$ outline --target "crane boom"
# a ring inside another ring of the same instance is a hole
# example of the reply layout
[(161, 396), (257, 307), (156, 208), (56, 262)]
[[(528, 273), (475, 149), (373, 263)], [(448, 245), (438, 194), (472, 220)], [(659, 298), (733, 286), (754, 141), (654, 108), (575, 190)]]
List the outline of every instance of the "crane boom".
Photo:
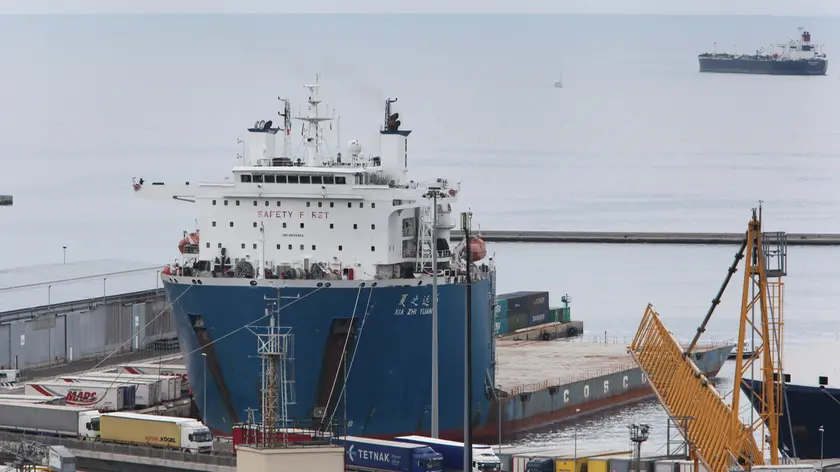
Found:
[[(779, 464), (779, 420), (782, 410), (782, 320), (783, 284), (780, 278), (786, 274), (786, 239), (783, 233), (762, 233), (761, 210), (753, 210), (744, 241), (720, 290), (688, 350), (683, 350), (661, 321), (650, 304), (629, 350), (649, 381), (669, 416), (696, 417), (690, 432), (678, 427), (698, 458), (713, 472), (726, 472), (736, 468), (748, 468), (754, 465), (765, 465), (765, 454), (773, 466)], [(741, 258), (745, 261), (736, 361), (735, 386), (730, 407), (688, 356), (707, 323)], [(745, 425), (740, 419), (741, 394), (759, 398), (758, 418)], [(755, 392), (743, 376), (757, 368), (767, 388)], [(753, 340), (753, 356), (743, 357), (748, 334)], [(754, 434), (760, 430), (760, 444), (756, 442)]]

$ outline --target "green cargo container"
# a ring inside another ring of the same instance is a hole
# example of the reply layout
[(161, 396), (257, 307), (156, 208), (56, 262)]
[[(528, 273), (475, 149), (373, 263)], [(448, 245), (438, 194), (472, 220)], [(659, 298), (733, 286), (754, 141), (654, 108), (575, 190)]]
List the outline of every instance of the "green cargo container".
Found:
[(508, 313), (506, 317), (507, 321), (507, 326), (509, 333), (529, 326), (529, 321), (530, 315), (526, 313), (512, 314)]
[(549, 321), (547, 322), (557, 322), (561, 321), (561, 308), (550, 308), (548, 317)]
[(564, 322), (569, 322), (571, 321), (570, 312), (570, 308), (571, 307), (567, 306), (561, 309), (561, 316), (560, 321), (566, 323)]

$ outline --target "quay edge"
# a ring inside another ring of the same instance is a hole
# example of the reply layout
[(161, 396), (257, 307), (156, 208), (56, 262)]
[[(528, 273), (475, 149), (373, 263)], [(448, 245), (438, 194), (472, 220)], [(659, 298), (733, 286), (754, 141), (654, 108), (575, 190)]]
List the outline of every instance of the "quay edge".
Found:
[[(658, 232), (599, 232), (547, 231), (483, 230), (479, 232), (485, 242), (530, 243), (587, 243), (610, 244), (656, 244), (679, 245), (733, 245), (740, 244), (745, 237), (744, 233)], [(840, 246), (840, 233), (786, 233), (787, 244), (793, 246)], [(453, 230), (453, 237), (461, 237), (458, 232)]]

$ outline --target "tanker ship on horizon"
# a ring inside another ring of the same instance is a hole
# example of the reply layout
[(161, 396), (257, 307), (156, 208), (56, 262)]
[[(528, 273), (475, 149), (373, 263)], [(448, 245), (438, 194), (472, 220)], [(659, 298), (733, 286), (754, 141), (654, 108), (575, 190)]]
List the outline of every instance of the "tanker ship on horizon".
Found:
[(734, 73), (776, 75), (826, 75), (828, 62), (825, 53), (819, 51), (817, 46), (811, 43), (811, 33), (799, 27), (799, 39), (793, 40), (786, 44), (777, 45), (778, 50), (770, 53), (760, 49), (754, 54), (703, 53), (698, 56), (700, 72)]

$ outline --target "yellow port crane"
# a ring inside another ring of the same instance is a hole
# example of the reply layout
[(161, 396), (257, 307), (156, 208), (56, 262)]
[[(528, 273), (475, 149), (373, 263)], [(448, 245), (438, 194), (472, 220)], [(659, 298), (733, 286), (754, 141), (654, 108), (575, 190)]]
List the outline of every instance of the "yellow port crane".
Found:
[[(766, 451), (771, 465), (779, 464), (779, 418), (782, 412), (782, 311), (784, 283), (780, 280), (786, 273), (786, 238), (784, 233), (762, 233), (761, 210), (753, 210), (744, 240), (712, 305), (688, 348), (684, 351), (678, 341), (667, 329), (651, 305), (647, 307), (637, 334), (628, 350), (641, 368), (670, 417), (692, 417), (691, 428), (685, 423), (677, 426), (691, 447), (693, 459), (702, 461), (710, 472), (727, 472), (733, 470), (748, 470), (754, 465), (765, 465)], [(734, 384), (731, 408), (689, 356), (706, 327), (741, 259), (745, 259), (743, 287)], [(742, 391), (747, 397), (759, 398), (758, 417), (749, 424), (742, 423), (739, 412), (742, 402)], [(743, 376), (752, 369), (760, 371), (764, 387), (757, 392)], [(747, 335), (754, 338), (752, 356), (744, 356)], [(758, 445), (753, 435), (759, 431), (761, 440)]]

